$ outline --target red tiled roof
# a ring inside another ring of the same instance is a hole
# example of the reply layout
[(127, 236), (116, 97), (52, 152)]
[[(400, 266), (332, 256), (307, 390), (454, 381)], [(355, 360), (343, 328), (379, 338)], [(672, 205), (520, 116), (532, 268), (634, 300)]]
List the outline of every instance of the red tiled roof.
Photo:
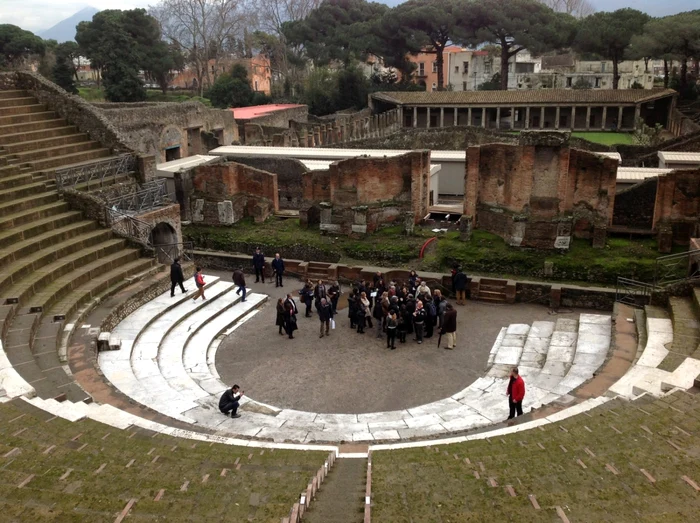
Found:
[(253, 106), (247, 107), (233, 108), (229, 109), (233, 112), (235, 120), (247, 120), (267, 115), (273, 112), (295, 108), (304, 107), (304, 105), (296, 104), (268, 104), (266, 105)]

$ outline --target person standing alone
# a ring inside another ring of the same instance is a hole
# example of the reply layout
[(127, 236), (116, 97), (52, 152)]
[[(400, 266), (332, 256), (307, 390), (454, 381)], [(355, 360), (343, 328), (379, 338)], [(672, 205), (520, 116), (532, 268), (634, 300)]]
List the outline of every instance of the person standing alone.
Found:
[(265, 283), (264, 275), (265, 261), (264, 255), (259, 247), (257, 247), (253, 256), (253, 264), (255, 271), (256, 279), (255, 283), (258, 283), (262, 278), (262, 283)]
[(511, 370), (510, 379), (507, 390), (507, 394), (509, 397), (509, 405), (510, 411), (508, 419), (509, 420), (513, 419), (516, 415), (519, 416), (523, 415), (522, 404), (525, 393), (525, 387), (523, 379), (519, 374), (519, 368), (515, 367)]
[(456, 301), (457, 305), (465, 305), (466, 291), (468, 283), (468, 279), (466, 274), (463, 271), (461, 267), (458, 267), (456, 273), (453, 277), (453, 285), (456, 295)]
[(446, 304), (444, 317), (441, 334), (446, 336), (446, 342), (445, 349), (452, 349), (456, 348), (457, 313), (457, 312), (450, 303)]
[(196, 271), (194, 277), (195, 282), (197, 289), (197, 291), (192, 300), (195, 301), (200, 297), (201, 297), (203, 301), (207, 299), (204, 294), (204, 289), (205, 285), (204, 278), (201, 271), (202, 271), (201, 267), (196, 267)]
[(186, 290), (183, 285), (184, 279), (183, 271), (179, 262), (179, 258), (175, 258), (171, 266), (170, 276), (171, 280), (171, 297), (174, 297), (175, 288), (178, 284), (183, 294), (185, 294)]
[(276, 287), (283, 287), (283, 274), (285, 269), (284, 262), (279, 253), (276, 253), (274, 259), (271, 263), (272, 268), (275, 276)]
[(329, 336), (330, 324), (333, 318), (333, 312), (332, 307), (325, 297), (320, 299), (320, 301), (317, 307), (317, 311), (320, 321), (320, 338), (324, 338), (324, 327), (325, 329), (325, 336)]
[(246, 301), (246, 294), (247, 290), (243, 272), (237, 268), (233, 273), (232, 278), (234, 283), (238, 288), (235, 295), (240, 295), (241, 291), (243, 295), (241, 301), (244, 302)]

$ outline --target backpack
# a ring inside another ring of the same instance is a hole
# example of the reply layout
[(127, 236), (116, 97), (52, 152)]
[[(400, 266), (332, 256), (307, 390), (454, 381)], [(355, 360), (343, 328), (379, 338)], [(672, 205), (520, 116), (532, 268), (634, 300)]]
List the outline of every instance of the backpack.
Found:
[(427, 303), (426, 308), (430, 317), (435, 317), (436, 315), (436, 309), (433, 301), (431, 300), (430, 299)]

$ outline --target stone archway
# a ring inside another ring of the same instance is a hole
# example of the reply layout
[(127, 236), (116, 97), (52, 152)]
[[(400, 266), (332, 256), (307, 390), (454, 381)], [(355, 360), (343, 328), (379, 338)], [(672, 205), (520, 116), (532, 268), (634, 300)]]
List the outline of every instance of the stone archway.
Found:
[(176, 230), (169, 224), (165, 222), (158, 222), (151, 231), (149, 238), (150, 244), (154, 246), (159, 263), (171, 263), (174, 258), (180, 256), (180, 247), (178, 244), (178, 238)]

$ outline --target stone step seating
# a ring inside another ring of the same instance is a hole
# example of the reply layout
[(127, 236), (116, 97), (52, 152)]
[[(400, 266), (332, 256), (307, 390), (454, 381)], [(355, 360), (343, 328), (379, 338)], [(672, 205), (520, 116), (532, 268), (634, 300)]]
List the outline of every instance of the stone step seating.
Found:
[(506, 280), (496, 280), (484, 278), (480, 278), (478, 290), (474, 298), (483, 301), (498, 303), (507, 303), (507, 296), (506, 292), (507, 282)]
[(658, 367), (663, 370), (672, 372), (678, 368), (688, 356), (700, 359), (699, 351), (700, 347), (700, 301), (699, 303), (700, 288), (695, 288), (693, 298), (677, 297), (669, 297), (669, 310), (673, 328), (673, 340), (671, 345), (667, 347), (669, 352)]
[(466, 442), (428, 447), (391, 450), (372, 449), (372, 521), (582, 521), (593, 522), (672, 521), (677, 522), (697, 520), (698, 487), (700, 483), (700, 463), (696, 457), (700, 447), (700, 395), (679, 391), (659, 399), (645, 396), (634, 401), (612, 400), (567, 419), (556, 419), (530, 430), (512, 430), (507, 434), (478, 434)]
[(188, 378), (183, 365), (184, 348), (189, 338), (203, 328), (210, 329), (208, 322), (223, 318), (228, 327), (264, 301), (264, 296), (250, 293), (245, 303), (239, 303), (240, 297), (235, 295), (233, 283), (219, 281), (217, 277), (205, 276), (207, 301), (191, 301), (192, 293), (171, 297), (168, 291), (133, 313), (118, 325), (112, 333), (113, 344), (121, 343), (121, 350), (101, 352), (99, 358), (100, 368), (109, 381), (127, 395), (145, 405), (181, 421), (195, 422), (183, 414), (200, 406), (198, 400), (216, 401), (193, 380)]
[[(86, 417), (69, 416), (65, 403), (45, 402), (37, 405), (21, 400), (0, 404), (0, 501), (5, 521), (119, 521), (123, 519), (173, 521), (203, 517), (219, 521), (281, 521), (318, 471), (329, 458), (329, 449), (301, 452), (262, 444), (253, 449), (248, 442), (200, 437), (189, 441), (187, 432), (156, 425), (144, 427), (132, 424), (128, 415), (118, 427), (111, 416), (121, 417), (123, 413), (106, 410), (101, 414), (109, 423), (105, 424)], [(105, 406), (84, 406), (92, 413), (100, 412)]]
[(686, 357), (671, 371), (663, 370), (660, 366), (667, 358), (674, 339), (674, 327), (668, 313), (662, 308), (651, 306), (645, 307), (647, 341), (641, 356), (622, 378), (615, 383), (609, 390), (609, 394), (631, 398), (643, 393), (648, 393), (657, 396), (674, 388), (688, 389), (693, 386), (695, 380), (700, 374), (700, 359), (693, 357)]
[[(528, 361), (538, 373), (528, 385), (527, 409), (560, 399), (580, 383), (564, 388), (559, 382), (573, 375), (590, 379), (590, 358), (574, 365), (577, 333), (563, 330), (577, 326), (579, 322), (537, 322), (532, 330), (526, 324), (507, 327), (494, 353), (494, 360), (499, 362), (492, 374), (480, 379), (450, 398), (406, 410), (355, 415), (303, 412), (261, 404), (249, 399), (250, 405), (244, 404), (245, 417), (233, 421), (221, 415), (216, 407), (219, 395), (227, 387), (218, 378), (213, 364), (218, 334), (233, 322), (226, 311), (210, 322), (205, 321), (207, 314), (216, 312), (226, 305), (214, 305), (219, 298), (164, 334), (167, 325), (159, 311), (174, 300), (167, 292), (154, 303), (148, 304), (118, 325), (114, 332), (122, 341), (122, 351), (100, 353), (99, 365), (106, 378), (122, 392), (157, 411), (180, 419), (184, 416), (221, 433), (301, 442), (398, 440), (407, 438), (426, 437), (487, 426), (504, 420), (509, 415), (505, 392), (507, 385), (506, 368), (519, 363), (522, 355), (538, 349), (542, 352), (539, 365), (533, 356)], [(590, 322), (607, 323), (607, 345), (600, 349), (599, 366), (605, 360), (610, 342), (610, 320), (609, 316), (583, 315), (581, 348), (587, 340)], [(170, 387), (184, 394), (190, 403), (181, 403), (170, 389), (163, 395), (163, 379)], [(510, 336), (520, 340), (515, 357), (508, 358)], [(142, 382), (157, 378), (157, 385), (142, 387)], [(194, 401), (200, 404), (188, 411), (184, 409)], [(166, 314), (176, 314), (178, 307), (166, 310)], [(153, 363), (158, 349), (158, 369)], [(138, 334), (149, 331), (153, 334), (143, 337)], [(548, 348), (553, 351), (547, 362)], [(549, 346), (550, 337), (556, 345)], [(187, 334), (190, 326), (194, 332)]]

